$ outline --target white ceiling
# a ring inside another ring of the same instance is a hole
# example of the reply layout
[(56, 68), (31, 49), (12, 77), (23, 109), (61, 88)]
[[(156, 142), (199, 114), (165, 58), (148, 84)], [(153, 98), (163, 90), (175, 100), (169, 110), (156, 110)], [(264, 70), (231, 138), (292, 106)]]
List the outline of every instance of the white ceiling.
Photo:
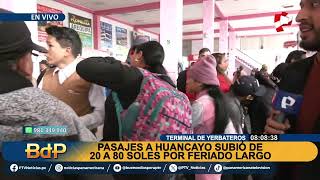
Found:
[(184, 39), (202, 39), (202, 34), (199, 34), (195, 35), (186, 35), (185, 34)]
[[(232, 27), (236, 28), (249, 27), (266, 26), (273, 26), (274, 24), (274, 16), (267, 16), (269, 17), (253, 18), (249, 19), (235, 20), (229, 21), (229, 23)], [(296, 15), (289, 15), (289, 17), (291, 17), (293, 21), (293, 24), (297, 24), (295, 20)]]
[[(192, 4), (194, 5), (190, 5), (184, 6), (183, 11), (183, 19), (186, 20), (202, 19), (203, 15), (202, 13), (203, 5), (201, 4)], [(217, 15), (218, 14), (214, 15), (217, 16)]]
[(160, 27), (155, 27), (157, 28), (147, 28), (149, 31), (154, 32), (158, 34), (160, 33)]
[[(299, 6), (300, 0), (216, 0), (216, 4), (226, 19), (231, 16), (248, 15), (252, 18), (252, 14), (271, 13), (271, 16), (265, 17), (236, 20), (229, 20), (229, 23), (232, 28), (256, 28), (269, 26), (273, 26), (274, 17), (272, 15), (273, 12), (300, 10)], [(159, 0), (89, 0), (91, 1), (83, 0), (64, 0), (71, 3), (85, 7), (93, 11), (104, 10), (109, 10), (113, 9), (141, 5), (147, 3), (152, 3), (159, 2)], [(139, 11), (120, 14), (116, 14), (108, 15), (113, 18), (134, 25), (159, 24), (160, 20), (160, 13), (159, 9), (152, 9), (150, 10)], [(202, 10), (203, 6), (202, 3), (185, 5), (183, 9), (183, 21), (192, 20), (202, 20)], [(237, 36), (250, 35), (257, 35), (274, 34), (278, 32), (271, 28), (263, 30), (249, 30), (236, 32)], [(189, 32), (202, 31), (202, 24), (196, 24), (183, 25), (183, 32)], [(146, 28), (145, 29), (158, 34), (160, 30), (159, 26), (158, 27)], [(297, 27), (289, 27), (291, 28), (286, 28), (284, 33), (297, 32)], [(217, 21), (214, 28), (219, 30), (219, 24)], [(202, 34), (192, 36), (202, 38)], [(291, 13), (291, 15), (294, 20), (295, 15)], [(217, 12), (215, 10), (215, 16), (218, 17)], [(189, 38), (189, 36), (184, 35), (184, 38)]]
[(257, 30), (245, 31), (241, 31), (237, 32), (237, 36), (254, 36), (258, 34), (259, 35), (276, 35), (292, 33), (292, 32), (296, 32), (298, 31), (291, 29), (293, 30), (285, 29), (285, 31), (281, 32), (276, 32), (276, 30), (274, 29), (265, 29), (263, 30)]
[[(183, 32), (189, 32), (198, 31), (202, 31), (202, 23), (200, 24), (196, 24), (184, 25), (183, 28)], [(160, 27), (155, 27), (157, 28), (145, 28), (148, 29), (150, 31), (154, 32), (158, 34), (160, 33)], [(214, 28), (217, 29), (219, 29), (219, 23), (215, 22), (214, 24)]]
[(133, 25), (142, 24), (160, 23), (160, 11), (157, 9), (154, 10), (140, 11), (130, 13), (120, 14), (109, 15), (113, 18), (123, 21), (127, 22), (130, 24), (135, 24)]
[(202, 31), (202, 24), (193, 24), (191, 25), (184, 25), (183, 28), (184, 32), (200, 31)]
[[(292, 10), (296, 10), (300, 8), (299, 4), (301, 0), (220, 0), (216, 0), (216, 4), (218, 5), (225, 16), (243, 15), (248, 14), (256, 14), (264, 12), (286, 11)], [(291, 5), (294, 7), (287, 8), (282, 7), (284, 6), (289, 6)]]
[[(110, 15), (110, 16), (119, 20), (128, 22), (128, 23), (136, 25), (139, 24), (139, 25), (144, 24), (149, 24), (160, 23), (160, 10), (158, 9), (153, 9), (155, 10), (139, 11), (130, 13), (118, 14), (114, 14)], [(202, 4), (194, 4), (192, 5), (188, 5), (184, 6), (183, 11), (183, 19), (184, 21), (189, 20), (202, 19)]]
[(126, 7), (133, 6), (141, 5), (147, 3), (159, 2), (159, 0), (67, 0), (67, 1), (90, 9), (95, 11), (99, 10), (103, 10), (110, 9)]
[[(197, 34), (195, 35), (184, 35), (184, 39), (202, 39), (202, 34)], [(219, 37), (220, 34), (219, 33), (215, 33), (214, 36), (215, 37)]]

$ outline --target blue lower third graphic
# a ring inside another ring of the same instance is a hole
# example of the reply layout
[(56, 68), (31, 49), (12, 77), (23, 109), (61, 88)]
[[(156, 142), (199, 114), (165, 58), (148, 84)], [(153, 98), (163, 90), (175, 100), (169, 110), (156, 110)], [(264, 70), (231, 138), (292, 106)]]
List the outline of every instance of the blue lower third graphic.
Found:
[(62, 13), (0, 13), (0, 21), (62, 21), (65, 19), (65, 15)]
[(223, 174), (272, 174), (275, 170), (275, 166), (271, 163), (175, 163), (171, 162), (165, 163), (68, 163), (64, 162), (58, 163), (56, 162), (40, 163), (13, 162), (9, 164), (8, 162), (5, 170), (7, 174), (45, 174), (49, 175), (62, 174)]

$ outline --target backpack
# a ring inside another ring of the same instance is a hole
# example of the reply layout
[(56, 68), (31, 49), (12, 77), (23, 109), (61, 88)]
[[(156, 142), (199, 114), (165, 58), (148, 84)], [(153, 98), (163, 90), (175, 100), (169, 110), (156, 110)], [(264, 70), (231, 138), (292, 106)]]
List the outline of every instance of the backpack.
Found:
[(36, 81), (37, 83), (37, 85), (38, 87), (42, 79), (45, 74), (47, 69), (46, 69), (42, 71), (41, 71), (39, 76), (38, 77)]
[(186, 95), (178, 91), (168, 83), (160, 79), (159, 75), (150, 73), (150, 72), (139, 68), (143, 75), (143, 79), (140, 87), (140, 91), (134, 102), (125, 110), (123, 110), (119, 99), (116, 93), (112, 91), (112, 96), (115, 103), (119, 128), (119, 134), (120, 140), (135, 141), (155, 141), (160, 140), (160, 136), (163, 134), (188, 134), (192, 133), (191, 122), (192, 116), (191, 112), (192, 112), (190, 103)]

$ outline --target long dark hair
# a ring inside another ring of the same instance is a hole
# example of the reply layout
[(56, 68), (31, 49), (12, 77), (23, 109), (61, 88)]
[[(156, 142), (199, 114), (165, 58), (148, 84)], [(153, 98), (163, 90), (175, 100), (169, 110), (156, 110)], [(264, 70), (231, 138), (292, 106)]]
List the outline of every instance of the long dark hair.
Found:
[(216, 69), (218, 74), (220, 74), (224, 76), (226, 81), (230, 84), (232, 84), (232, 82), (229, 78), (225, 73), (225, 71), (221, 69), (219, 65), (223, 62), (222, 61), (226, 56), (226, 54), (224, 53), (213, 53), (212, 56), (214, 56), (216, 60), (217, 64)]
[(137, 46), (136, 49), (137, 52), (142, 51), (144, 60), (144, 63), (147, 65), (145, 69), (153, 73), (161, 74), (160, 78), (165, 81), (172, 85), (174, 88), (175, 86), (175, 85), (171, 79), (167, 74), (167, 72), (163, 66), (162, 64), (164, 60), (165, 55), (164, 50), (161, 44), (156, 41), (151, 41), (144, 43)]
[(219, 74), (223, 74), (224, 75), (225, 74), (223, 70), (219, 67), (219, 64), (221, 64), (223, 59), (223, 57), (224, 59), (226, 54), (224, 53), (213, 53), (212, 56), (214, 56), (216, 60), (217, 64), (217, 68), (216, 66), (217, 71)]
[(126, 62), (127, 64), (131, 64), (131, 62), (130, 55), (131, 55), (136, 51), (137, 45), (133, 45), (133, 47), (132, 45), (128, 52)]
[(215, 107), (215, 121), (214, 128), (212, 134), (223, 134), (225, 130), (228, 123), (228, 118), (226, 105), (224, 100), (224, 96), (219, 87), (220, 86), (214, 85), (204, 85), (204, 89), (207, 89), (208, 91), (209, 96), (213, 98), (214, 99)]

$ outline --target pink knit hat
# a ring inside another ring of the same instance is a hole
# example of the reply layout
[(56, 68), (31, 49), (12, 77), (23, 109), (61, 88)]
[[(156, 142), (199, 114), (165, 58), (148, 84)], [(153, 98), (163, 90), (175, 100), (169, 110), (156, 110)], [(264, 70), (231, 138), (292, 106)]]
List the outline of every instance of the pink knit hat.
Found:
[(194, 63), (193, 66), (191, 66), (188, 72), (188, 77), (193, 79), (204, 84), (211, 85), (218, 85), (219, 87), (219, 81), (217, 76), (216, 65), (216, 59), (212, 56), (211, 55), (202, 58), (197, 61), (199, 62)]

